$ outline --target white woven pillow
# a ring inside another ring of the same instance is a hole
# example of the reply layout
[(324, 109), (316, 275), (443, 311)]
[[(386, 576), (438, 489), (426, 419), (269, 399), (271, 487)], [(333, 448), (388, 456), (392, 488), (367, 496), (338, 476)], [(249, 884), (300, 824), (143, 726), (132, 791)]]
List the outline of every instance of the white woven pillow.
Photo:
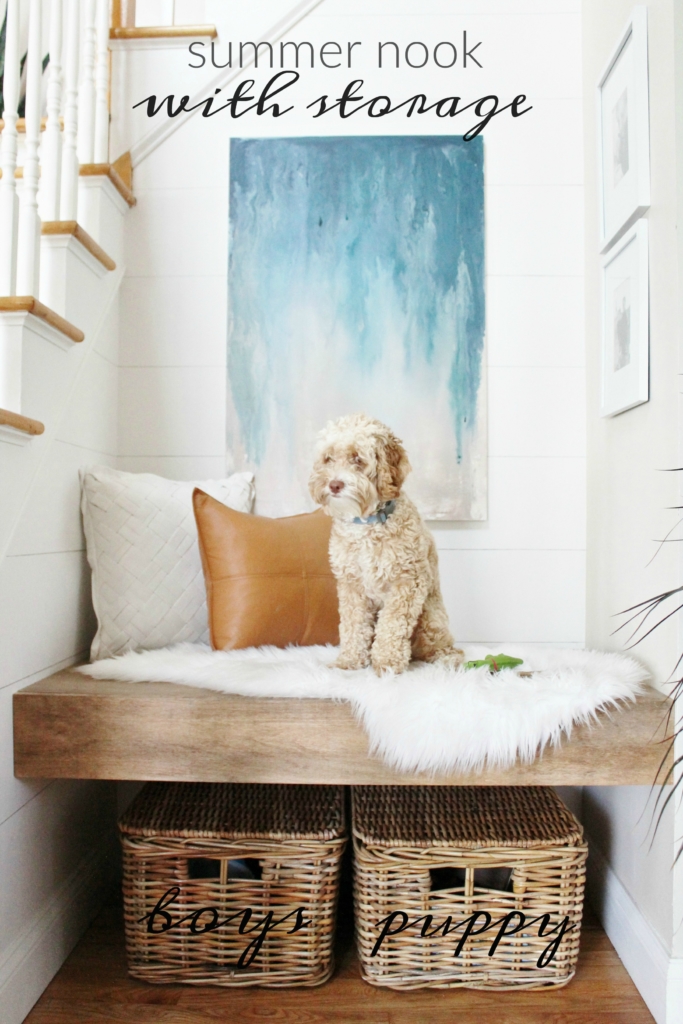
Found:
[(178, 641), (209, 642), (206, 596), (191, 498), (196, 485), (232, 509), (250, 513), (254, 498), (253, 473), (237, 473), (226, 479), (192, 482), (171, 481), (151, 474), (132, 474), (100, 466), (81, 472), (83, 517), (88, 561), (92, 571), (92, 599), (99, 626), (91, 647), (91, 660), (109, 657), (130, 650), (158, 648)]

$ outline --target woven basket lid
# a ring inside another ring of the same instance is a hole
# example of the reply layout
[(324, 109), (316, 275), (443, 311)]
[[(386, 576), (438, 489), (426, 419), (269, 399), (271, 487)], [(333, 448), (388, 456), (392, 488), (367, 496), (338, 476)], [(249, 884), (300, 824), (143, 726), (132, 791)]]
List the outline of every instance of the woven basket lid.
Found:
[(126, 835), (234, 839), (258, 838), (273, 839), (310, 839), (331, 840), (345, 835), (344, 789), (336, 786), (199, 783), (159, 783), (147, 784), (120, 819), (119, 828)]
[(557, 845), (575, 846), (583, 842), (583, 828), (550, 787), (430, 787), (371, 786), (353, 788), (353, 834), (367, 845), (386, 847), (425, 847), (450, 846), (469, 849), (503, 846), (521, 848), (530, 848)]

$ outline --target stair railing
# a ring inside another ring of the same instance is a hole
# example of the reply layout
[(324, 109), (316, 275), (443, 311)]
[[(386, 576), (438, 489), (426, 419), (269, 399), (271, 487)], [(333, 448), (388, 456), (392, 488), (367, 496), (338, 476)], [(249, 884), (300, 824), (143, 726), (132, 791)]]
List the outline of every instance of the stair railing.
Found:
[(62, 0), (52, 0), (49, 33), (49, 62), (47, 70), (48, 80), (46, 101), (47, 111), (46, 127), (42, 142), (42, 173), (43, 179), (39, 192), (41, 220), (54, 221), (59, 220), (61, 182), (62, 136), (60, 117), (62, 106), (62, 71), (63, 7)]
[(41, 125), (41, 83), (42, 75), (41, 42), (41, 0), (29, 0), (28, 46), (26, 64), (26, 82), (25, 115), (26, 137), (23, 170), (23, 185), (20, 198), (18, 226), (16, 287), (18, 294), (36, 296), (38, 289), (39, 253), (41, 223), (39, 218), (37, 197), (39, 186), (39, 152)]
[(16, 126), (19, 95), (19, 70), (20, 66), (19, 43), (19, 0), (8, 0), (5, 27), (5, 53), (3, 83), (3, 128), (0, 151), (0, 163), (2, 171), (0, 182), (0, 294), (14, 295), (16, 287), (18, 207), (15, 177), (17, 161), (18, 138)]
[[(78, 220), (78, 164), (109, 163), (109, 50), (110, 0), (7, 0), (3, 94), (3, 126), (0, 138), (0, 296), (37, 295), (39, 273), (41, 220)], [(22, 142), (16, 126), (23, 101), (25, 134)], [(46, 110), (41, 109), (43, 75), (47, 75)], [(25, 97), (20, 96), (21, 63), (25, 64)], [(28, 36), (22, 38), (20, 26), (28, 22)], [(47, 53), (42, 53), (41, 40), (49, 40)], [(41, 118), (45, 112), (47, 116), (43, 132)]]
[(78, 117), (79, 39), (80, 4), (79, 0), (66, 0), (66, 34), (64, 50), (64, 124), (63, 135), (60, 204), (58, 220), (72, 220), (77, 218), (78, 159), (77, 152)]

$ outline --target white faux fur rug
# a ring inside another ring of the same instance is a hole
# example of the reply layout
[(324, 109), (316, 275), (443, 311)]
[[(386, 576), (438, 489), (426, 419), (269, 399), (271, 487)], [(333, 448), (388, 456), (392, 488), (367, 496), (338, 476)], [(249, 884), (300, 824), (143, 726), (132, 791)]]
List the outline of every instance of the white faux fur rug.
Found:
[[(500, 650), (469, 646), (465, 650), (467, 660), (481, 659), (488, 653), (503, 653), (523, 658), (523, 665), (491, 675), (486, 668), (463, 671), (415, 662), (403, 675), (379, 678), (369, 669), (349, 673), (329, 667), (338, 652), (331, 647), (254, 648), (218, 653), (203, 645), (181, 644), (165, 649), (127, 654), (81, 667), (79, 671), (96, 678), (131, 682), (164, 681), (246, 696), (320, 698), (347, 700), (368, 733), (372, 752), (399, 770), (438, 773), (481, 770), (485, 765), (507, 767), (519, 760), (530, 762), (548, 744), (556, 744), (571, 733), (573, 725), (592, 721), (598, 712), (635, 698), (643, 689), (649, 674), (634, 660), (622, 655), (573, 649), (541, 648), (504, 644)], [(519, 677), (519, 670), (535, 672), (530, 678)]]

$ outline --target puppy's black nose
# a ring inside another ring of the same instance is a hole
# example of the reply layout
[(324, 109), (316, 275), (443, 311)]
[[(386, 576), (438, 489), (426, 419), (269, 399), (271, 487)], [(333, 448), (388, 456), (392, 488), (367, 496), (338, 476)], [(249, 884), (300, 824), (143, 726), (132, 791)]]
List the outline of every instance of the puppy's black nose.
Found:
[(332, 480), (329, 484), (329, 489), (332, 494), (336, 495), (340, 493), (343, 489), (345, 485), (343, 481), (339, 480)]

